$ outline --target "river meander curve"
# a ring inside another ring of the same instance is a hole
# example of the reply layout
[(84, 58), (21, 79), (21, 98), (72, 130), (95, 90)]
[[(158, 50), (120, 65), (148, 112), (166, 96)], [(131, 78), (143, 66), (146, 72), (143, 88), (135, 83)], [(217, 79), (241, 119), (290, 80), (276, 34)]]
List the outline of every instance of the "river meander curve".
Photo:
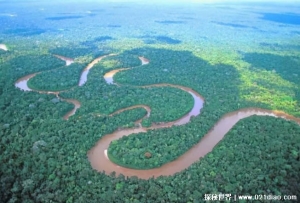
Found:
[[(125, 136), (157, 129), (171, 127), (174, 125), (183, 125), (190, 121), (191, 117), (199, 115), (204, 103), (204, 98), (197, 92), (190, 88), (182, 86), (162, 83), (138, 87), (142, 88), (167, 86), (180, 89), (191, 94), (194, 100), (194, 105), (191, 111), (178, 120), (166, 123), (153, 124), (147, 128), (141, 126), (141, 122), (143, 118), (135, 122), (139, 127), (134, 128), (117, 130), (112, 133), (106, 135), (101, 138), (92, 149), (88, 151), (87, 155), (93, 169), (109, 174), (115, 171), (116, 175), (122, 174), (126, 177), (136, 176), (142, 179), (148, 179), (154, 177), (173, 175), (187, 168), (211, 151), (226, 134), (239, 120), (255, 115), (279, 117), (288, 120), (292, 120), (300, 124), (300, 119), (280, 111), (274, 111), (257, 108), (247, 108), (225, 114), (205, 136), (194, 146), (175, 160), (157, 168), (151, 169), (141, 170), (126, 168), (118, 165), (109, 160), (107, 153), (107, 150), (111, 142)], [(59, 93), (64, 91), (45, 91), (30, 89), (27, 85), (28, 80), (29, 80), (39, 73), (34, 73), (23, 77), (16, 81), (15, 86), (24, 91), (34, 91), (43, 94), (54, 94), (58, 98), (62, 100), (73, 104), (74, 108), (64, 116), (65, 121), (71, 116), (75, 114), (77, 109), (80, 108), (80, 102), (74, 99), (64, 99), (59, 97)], [(89, 71), (96, 63), (100, 62), (103, 58), (115, 54), (111, 54), (96, 58), (82, 71), (78, 85), (81, 86), (86, 83)], [(113, 76), (118, 72), (127, 70), (132, 68), (121, 68), (119, 69), (110, 71), (104, 75), (104, 78), (108, 84), (114, 84), (119, 86), (120, 84), (114, 83)], [(149, 117), (151, 113), (151, 107), (144, 105), (135, 105), (135, 106), (124, 108), (109, 115), (113, 116), (124, 111), (136, 108), (145, 108), (148, 114), (144, 117)], [(53, 55), (65, 61), (67, 66), (71, 64), (73, 60), (63, 56)], [(138, 57), (141, 61), (141, 65), (147, 65), (150, 61), (143, 57)]]

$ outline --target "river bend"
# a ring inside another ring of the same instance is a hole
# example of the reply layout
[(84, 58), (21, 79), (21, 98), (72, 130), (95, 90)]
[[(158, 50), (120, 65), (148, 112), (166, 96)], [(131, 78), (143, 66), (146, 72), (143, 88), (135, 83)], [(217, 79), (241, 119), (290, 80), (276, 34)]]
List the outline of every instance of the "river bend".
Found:
[[(157, 87), (167, 86), (180, 89), (189, 93), (194, 98), (194, 105), (190, 112), (177, 120), (165, 123), (153, 124), (149, 128), (142, 127), (141, 123), (143, 118), (135, 122), (136, 128), (116, 130), (115, 132), (103, 136), (87, 154), (89, 160), (92, 166), (95, 170), (109, 174), (113, 172), (117, 175), (122, 174), (126, 177), (136, 176), (142, 179), (148, 179), (154, 177), (173, 175), (187, 168), (202, 157), (209, 153), (239, 120), (255, 115), (279, 117), (288, 120), (292, 120), (300, 124), (300, 119), (279, 111), (273, 111), (257, 108), (248, 108), (225, 114), (205, 136), (197, 144), (175, 160), (164, 165), (158, 168), (143, 170), (139, 170), (122, 167), (110, 161), (107, 155), (107, 150), (111, 142), (125, 136), (157, 129), (171, 127), (174, 125), (183, 125), (189, 122), (192, 116), (197, 116), (199, 115), (204, 103), (204, 98), (197, 92), (190, 88), (182, 86), (162, 83), (144, 86), (139, 86), (140, 88)], [(58, 96), (61, 91), (43, 91), (30, 89), (27, 84), (28, 80), (40, 73), (34, 73), (23, 77), (16, 81), (15, 86), (24, 91), (34, 91), (43, 94), (54, 94), (58, 98), (62, 100), (73, 104), (74, 108), (64, 116), (65, 121), (71, 116), (75, 114), (77, 109), (80, 108), (80, 102), (74, 99), (64, 99)], [(90, 69), (104, 58), (116, 54), (111, 54), (95, 58), (82, 72), (77, 86), (83, 86), (87, 81), (87, 76)], [(122, 68), (110, 71), (103, 76), (107, 84), (122, 85), (114, 83), (113, 78), (114, 75), (121, 71), (125, 71), (132, 68)], [(109, 115), (113, 116), (122, 112), (136, 108), (143, 108), (147, 111), (147, 115), (144, 117), (149, 117), (151, 113), (151, 107), (144, 105), (137, 105), (119, 110)], [(66, 62), (66, 66), (72, 64), (75, 60), (59, 55), (53, 55)], [(142, 65), (147, 65), (150, 61), (144, 57), (139, 57)], [(0, 45), (0, 49), (5, 50), (6, 47)]]

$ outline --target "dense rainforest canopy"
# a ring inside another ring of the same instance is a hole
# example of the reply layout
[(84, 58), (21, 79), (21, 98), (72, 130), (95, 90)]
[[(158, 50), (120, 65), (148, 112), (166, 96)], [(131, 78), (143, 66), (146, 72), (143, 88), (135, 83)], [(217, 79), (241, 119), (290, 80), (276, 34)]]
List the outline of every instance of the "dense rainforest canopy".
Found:
[[(50, 84), (44, 90), (49, 90), (69, 75), (55, 74), (55, 71), (74, 74), (66, 70), (74, 67), (80, 75), (80, 68), (85, 66), (76, 63), (65, 68), (62, 61), (50, 55), (38, 55), (20, 56), (12, 51), (1, 54), (2, 67), (1, 72), (2, 89), (1, 98), (1, 138), (2, 163), (1, 168), (2, 200), (14, 202), (21, 198), (35, 202), (50, 201), (84, 202), (86, 199), (104, 202), (115, 201), (140, 201), (160, 198), (166, 202), (173, 201), (192, 202), (202, 198), (205, 193), (220, 192), (242, 194), (251, 194), (255, 192), (258, 184), (261, 193), (286, 194), (296, 194), (299, 177), (299, 140), (300, 129), (298, 124), (278, 118), (262, 117), (256, 116), (240, 121), (211, 153), (186, 170), (171, 177), (163, 177), (147, 180), (109, 176), (92, 170), (86, 156), (87, 151), (104, 135), (118, 128), (133, 127), (133, 122), (145, 116), (146, 112), (143, 108), (126, 111), (113, 116), (107, 116), (116, 110), (136, 104), (143, 104), (151, 106), (151, 122), (175, 120), (188, 112), (192, 105), (193, 101), (190, 95), (175, 88), (166, 87), (139, 88), (130, 85), (145, 85), (159, 83), (168, 83), (188, 86), (201, 93), (205, 99), (205, 107), (201, 110), (201, 114), (186, 125), (156, 130), (122, 138), (111, 145), (108, 151), (122, 164), (147, 168), (156, 167), (175, 159), (199, 141), (219, 119), (223, 114), (244, 107), (268, 107), (259, 103), (250, 102), (238, 96), (238, 87), (241, 83), (237, 70), (227, 65), (211, 65), (187, 52), (148, 48), (131, 50), (119, 56), (107, 57), (93, 68), (88, 75), (88, 82), (82, 87), (77, 87), (75, 82), (79, 77), (74, 80), (75, 87), (66, 92), (61, 93), (62, 97), (79, 99), (83, 106), (67, 121), (62, 122), (62, 117), (73, 105), (63, 102), (53, 102), (56, 96), (31, 92), (22, 92), (13, 85), (18, 78), (27, 74), (42, 71), (41, 77)], [(123, 63), (135, 68), (118, 73), (115, 77), (116, 82), (129, 85), (116, 86), (106, 84), (103, 78), (104, 73), (111, 69), (123, 67)], [(138, 67), (139, 60), (123, 62), (125, 56), (137, 56), (140, 51), (152, 61), (147, 65)], [(151, 152), (151, 159), (143, 156), (145, 152)], [(70, 88), (71, 84), (64, 83), (62, 89)], [(297, 116), (297, 111), (290, 111), (282, 109)], [(33, 83), (39, 79), (38, 75), (32, 79)], [(102, 196), (95, 195), (100, 191), (104, 192)], [(181, 74), (184, 68), (188, 70)], [(38, 81), (35, 85), (42, 85)], [(205, 73), (205, 77), (200, 76)]]
[[(159, 123), (174, 121), (184, 116), (193, 108), (194, 102), (192, 95), (181, 89), (169, 86), (140, 87), (155, 84), (169, 84), (185, 86), (199, 93), (204, 99), (204, 105), (199, 115), (192, 118), (187, 124), (152, 130), (124, 137), (111, 143), (107, 151), (109, 159), (119, 165), (137, 169), (157, 168), (178, 158), (198, 143), (225, 114), (245, 108), (255, 107), (285, 112), (300, 119), (300, 61), (299, 42), (293, 36), (299, 37), (299, 28), (279, 25), (276, 29), (266, 22), (262, 27), (229, 22), (219, 22), (212, 14), (225, 11), (220, 5), (213, 13), (210, 7), (202, 8), (203, 18), (197, 18), (200, 9), (186, 12), (179, 8), (168, 10), (169, 19), (161, 8), (139, 8), (139, 12), (133, 12), (122, 5), (118, 7), (110, 5), (104, 10), (79, 5), (80, 15), (66, 13), (63, 9), (45, 14), (43, 9), (54, 9), (41, 5), (19, 10), (20, 17), (12, 18), (13, 13), (0, 15), (0, 23), (6, 28), (0, 31), (0, 43), (8, 46), (8, 51), (0, 50), (0, 202), (10, 203), (27, 202), (107, 203), (116, 202), (159, 202), (163, 203), (174, 202), (194, 203), (203, 202), (205, 194), (252, 195), (256, 194), (297, 195), (300, 199), (300, 125), (293, 121), (267, 116), (253, 116), (240, 120), (210, 152), (187, 168), (171, 176), (163, 176), (147, 180), (97, 171), (93, 169), (86, 155), (99, 140), (119, 129), (138, 128), (136, 121), (142, 119), (141, 126), (146, 127)], [(36, 91), (22, 91), (14, 85), (19, 79), (33, 73), (39, 73), (28, 81), (28, 86), (34, 90), (51, 91), (64, 90), (57, 95), (40, 93)], [(90, 69), (84, 86), (78, 86), (81, 72), (96, 58), (109, 54), (116, 54), (104, 58)], [(77, 99), (82, 106), (67, 120), (62, 119), (75, 106), (63, 99)], [(129, 68), (114, 75), (114, 84), (108, 84), (103, 77), (108, 71)], [(143, 107), (117, 111), (135, 105), (145, 105), (151, 108), (150, 116), (146, 118), (147, 112)], [(74, 63), (69, 66), (55, 54), (74, 59)], [(150, 60), (149, 64), (141, 65), (140, 55)], [(151, 15), (151, 20), (145, 21), (145, 14)], [(268, 28), (272, 34), (263, 37)], [(0, 2), (0, 11), (7, 3)], [(241, 11), (230, 8), (230, 12)], [(149, 26), (152, 30), (143, 30)], [(214, 28), (207, 33), (210, 26)]]

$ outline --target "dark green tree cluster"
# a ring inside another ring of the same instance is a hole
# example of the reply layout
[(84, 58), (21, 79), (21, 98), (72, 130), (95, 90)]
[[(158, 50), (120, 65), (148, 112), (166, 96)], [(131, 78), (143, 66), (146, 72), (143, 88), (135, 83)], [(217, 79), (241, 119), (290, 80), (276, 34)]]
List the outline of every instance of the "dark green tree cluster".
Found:
[(54, 56), (46, 54), (34, 54), (20, 55), (17, 53), (13, 52), (12, 51), (10, 55), (16, 55), (8, 61), (5, 62), (8, 63), (11, 68), (8, 73), (9, 74), (10, 74), (9, 80), (12, 79), (16, 80), (26, 75), (38, 72), (50, 70), (54, 69), (59, 68), (65, 65), (64, 61)]
[[(112, 117), (108, 116), (104, 116), (86, 115), (80, 118), (70, 118), (70, 120), (65, 122), (61, 122), (61, 118), (57, 119), (58, 114), (53, 118), (49, 117), (50, 112), (39, 109), (34, 109), (36, 114), (27, 114), (19, 119), (13, 119), (13, 122), (5, 121), (2, 118), (0, 132), (1, 138), (1, 150), (3, 153), (0, 159), (2, 163), (0, 172), (1, 176), (1, 200), (2, 202), (23, 200), (37, 202), (51, 201), (62, 202), (68, 201), (74, 195), (69, 195), (82, 187), (78, 187), (78, 183), (88, 186), (88, 181), (92, 179), (93, 185), (98, 176), (90, 167), (86, 157), (86, 153), (104, 134), (112, 132), (116, 129), (117, 122), (121, 126), (130, 125), (132, 121), (137, 120), (144, 116), (146, 112), (144, 109), (135, 109), (118, 114)], [(37, 113), (49, 114), (44, 119), (35, 116)], [(77, 183), (76, 176), (81, 177), (81, 180)], [(95, 179), (89, 175), (95, 174)], [(75, 147), (78, 143), (82, 143), (81, 145)]]
[(126, 68), (135, 67), (141, 65), (141, 62), (138, 57), (140, 55), (135, 55), (124, 53), (120, 53), (122, 54), (119, 54), (104, 58), (99, 65), (105, 69), (111, 69)]
[[(118, 140), (111, 143), (108, 150), (108, 154), (110, 159), (114, 162), (118, 164), (129, 168), (142, 169), (156, 168), (176, 159), (182, 154), (182, 151), (187, 151), (192, 143), (192, 138), (186, 132), (182, 132), (180, 127), (175, 127), (175, 126), (170, 129), (166, 129), (152, 130), (146, 133), (141, 133), (135, 134), (131, 136), (125, 136)], [(148, 153), (152, 154), (150, 158), (144, 155), (148, 152)]]
[(79, 45), (70, 45), (70, 47), (76, 46), (76, 48), (62, 47), (55, 48), (50, 50), (49, 52), (53, 54), (57, 54), (63, 56), (73, 58), (77, 58), (77, 57), (90, 55), (94, 58), (109, 53), (109, 50), (101, 50), (98, 48), (94, 46), (86, 47), (87, 46), (79, 47), (77, 46)]

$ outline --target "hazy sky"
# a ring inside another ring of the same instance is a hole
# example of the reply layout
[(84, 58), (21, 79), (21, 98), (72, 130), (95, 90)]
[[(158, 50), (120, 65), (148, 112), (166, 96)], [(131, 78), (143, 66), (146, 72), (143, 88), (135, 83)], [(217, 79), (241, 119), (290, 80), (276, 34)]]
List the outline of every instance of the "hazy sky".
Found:
[(182, 4), (191, 3), (206, 3), (204, 4), (211, 3), (216, 3), (220, 4), (227, 3), (239, 3), (237, 4), (249, 3), (253, 2), (254, 3), (270, 3), (275, 2), (273, 3), (287, 4), (285, 3), (291, 4), (289, 3), (296, 4), (300, 4), (300, 0), (63, 0), (65, 1), (57, 0), (50, 0), (52, 1), (46, 0), (0, 0), (0, 2), (50, 2), (91, 2), (104, 3), (109, 2), (114, 3), (112, 2), (129, 3), (140, 3), (144, 4), (144, 3), (148, 4), (156, 3), (169, 4), (173, 4), (184, 3)]
[[(270, 3), (272, 2), (277, 3), (283, 3), (281, 4), (288, 3), (293, 3), (300, 4), (300, 0), (65, 0), (63, 1), (70, 2), (85, 2), (83, 1), (92, 2), (97, 2), (101, 3), (108, 2), (120, 2), (124, 3), (128, 2), (147, 3), (162, 3), (166, 4), (179, 3), (241, 3), (250, 2), (265, 3), (263, 2)], [(38, 1), (36, 0), (0, 0), (0, 2), (11, 2), (9, 1), (16, 2), (24, 2), (28, 1), (29, 2), (34, 1)], [(50, 0), (48, 0), (39, 0), (41, 2), (46, 2)], [(62, 0), (60, 0), (53, 0), (51, 1), (58, 2)]]
[(290, 2), (293, 3), (299, 3), (299, 0), (241, 0), (243, 1), (239, 0), (149, 0), (151, 1), (143, 0), (122, 0), (106, 0), (104, 1), (111, 2), (147, 2), (151, 3), (152, 2), (172, 3), (186, 3), (190, 2), (199, 3), (203, 2), (204, 3), (217, 3), (236, 2), (240, 3), (245, 2), (262, 2), (260, 3), (267, 2), (274, 2), (279, 3), (277, 2), (284, 3)]

